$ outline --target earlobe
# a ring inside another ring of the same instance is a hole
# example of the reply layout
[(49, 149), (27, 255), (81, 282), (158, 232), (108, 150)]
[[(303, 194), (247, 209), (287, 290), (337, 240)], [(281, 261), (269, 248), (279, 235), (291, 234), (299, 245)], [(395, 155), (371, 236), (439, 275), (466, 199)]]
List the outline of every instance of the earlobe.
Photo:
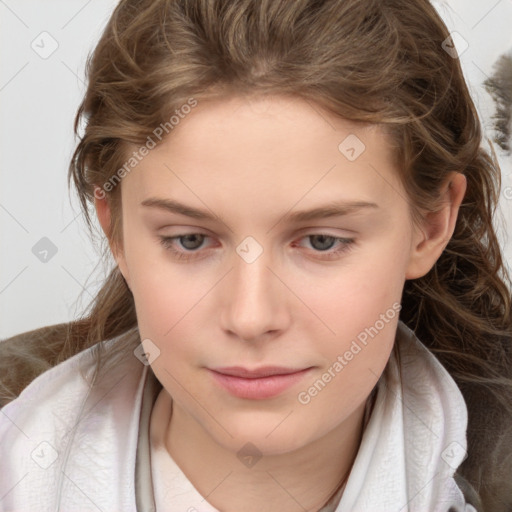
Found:
[(415, 279), (423, 276), (428, 273), (441, 255), (452, 236), (454, 231), (460, 205), (464, 197), (467, 185), (466, 177), (462, 174), (457, 172), (451, 172), (441, 190), (441, 208), (435, 212), (426, 213), (422, 227), (415, 229), (410, 257), (405, 275), (405, 279)]

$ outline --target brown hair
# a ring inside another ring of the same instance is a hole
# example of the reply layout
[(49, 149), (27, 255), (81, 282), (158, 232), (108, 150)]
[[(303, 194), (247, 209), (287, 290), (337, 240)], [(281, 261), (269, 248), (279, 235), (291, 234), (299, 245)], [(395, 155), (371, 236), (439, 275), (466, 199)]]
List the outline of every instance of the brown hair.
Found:
[[(501, 188), (500, 169), (492, 147), (483, 149), (479, 117), (467, 88), (459, 61), (442, 48), (450, 33), (434, 8), (427, 0), (294, 0), (122, 0), (115, 9), (87, 65), (88, 87), (74, 124), (75, 134), (82, 120), (86, 127), (72, 158), (68, 179), (75, 184), (89, 228), (93, 232), (89, 208), (94, 198), (94, 184), (101, 187), (120, 170), (133, 150), (145, 144), (156, 128), (169, 120), (170, 115), (191, 99), (234, 94), (292, 94), (311, 101), (344, 118), (384, 126), (395, 151), (396, 164), (411, 203), (414, 220), (419, 221), (423, 212), (439, 208), (439, 189), (451, 170), (465, 174), (468, 184), (452, 238), (433, 268), (423, 277), (405, 282), (400, 318), (431, 349), (457, 382), (468, 406), (468, 456), (458, 470), (465, 491), (479, 493), (474, 503), (483, 510), (504, 511), (512, 507), (512, 456), (511, 452), (512, 394), (511, 346), (512, 332), (510, 281), (492, 222)], [(107, 355), (98, 341), (117, 336), (137, 326), (133, 297), (116, 265), (82, 319), (29, 333), (44, 336), (30, 345), (30, 366), (39, 353), (49, 367), (93, 345), (98, 359), (97, 372), (113, 363), (118, 355), (132, 348), (117, 344)], [(110, 241), (121, 246), (120, 187), (114, 187), (106, 195), (113, 211)], [(20, 385), (21, 373), (13, 367), (4, 379), (4, 395), (12, 399), (33, 373)]]

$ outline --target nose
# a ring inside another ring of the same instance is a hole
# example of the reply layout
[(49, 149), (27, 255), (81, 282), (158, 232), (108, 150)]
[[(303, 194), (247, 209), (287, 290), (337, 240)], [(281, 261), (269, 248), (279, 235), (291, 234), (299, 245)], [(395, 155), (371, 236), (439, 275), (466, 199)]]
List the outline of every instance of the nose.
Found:
[(264, 251), (256, 260), (249, 263), (237, 255), (233, 261), (234, 267), (226, 278), (222, 291), (223, 296), (221, 316), (222, 328), (240, 340), (254, 342), (276, 336), (288, 327), (290, 320), (288, 305), (290, 293), (279, 277), (279, 272), (272, 263), (266, 251)]

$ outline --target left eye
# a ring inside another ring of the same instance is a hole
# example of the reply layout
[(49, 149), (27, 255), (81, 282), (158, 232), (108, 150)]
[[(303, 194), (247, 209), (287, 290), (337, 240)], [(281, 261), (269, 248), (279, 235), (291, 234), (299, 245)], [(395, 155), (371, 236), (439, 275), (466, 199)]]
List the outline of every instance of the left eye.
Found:
[[(206, 235), (198, 233), (191, 233), (169, 237), (160, 237), (160, 243), (174, 255), (178, 259), (185, 259), (185, 260), (197, 258), (194, 253), (199, 252), (198, 250), (206, 238), (211, 238)], [(346, 238), (336, 237), (326, 234), (309, 234), (300, 239), (308, 239), (312, 240), (313, 252), (319, 254), (326, 253), (319, 259), (332, 259), (337, 257), (341, 253), (350, 250), (355, 240), (352, 238)], [(180, 241), (180, 243), (185, 250), (175, 249), (174, 241)], [(338, 241), (340, 244), (339, 248), (331, 252), (327, 252)]]

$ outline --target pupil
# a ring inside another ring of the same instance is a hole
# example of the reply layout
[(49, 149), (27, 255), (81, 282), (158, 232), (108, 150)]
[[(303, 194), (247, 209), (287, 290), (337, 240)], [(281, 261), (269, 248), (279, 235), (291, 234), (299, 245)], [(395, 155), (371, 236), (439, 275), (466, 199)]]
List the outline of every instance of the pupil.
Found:
[[(202, 244), (200, 243), (197, 246), (197, 240), (199, 237), (199, 241), (202, 242), (202, 241), (201, 237), (204, 235), (198, 235), (192, 234), (194, 235), (186, 235), (182, 237), (184, 241), (183, 246), (188, 249), (195, 249), (199, 246)], [(186, 243), (192, 240), (192, 247), (191, 247)], [(194, 239), (196, 239), (196, 242), (194, 242)], [(196, 244), (195, 246), (193, 245)]]
[[(322, 235), (312, 235), (313, 240), (317, 239), (318, 240), (319, 239), (321, 243), (320, 244), (321, 247), (316, 247), (317, 249), (321, 249), (323, 250), (328, 249), (333, 246), (332, 245), (334, 241), (334, 237), (330, 236)], [(328, 240), (332, 243), (325, 244), (325, 240)], [(315, 246), (314, 242), (312, 245)], [(321, 242), (323, 241), (324, 243)]]

